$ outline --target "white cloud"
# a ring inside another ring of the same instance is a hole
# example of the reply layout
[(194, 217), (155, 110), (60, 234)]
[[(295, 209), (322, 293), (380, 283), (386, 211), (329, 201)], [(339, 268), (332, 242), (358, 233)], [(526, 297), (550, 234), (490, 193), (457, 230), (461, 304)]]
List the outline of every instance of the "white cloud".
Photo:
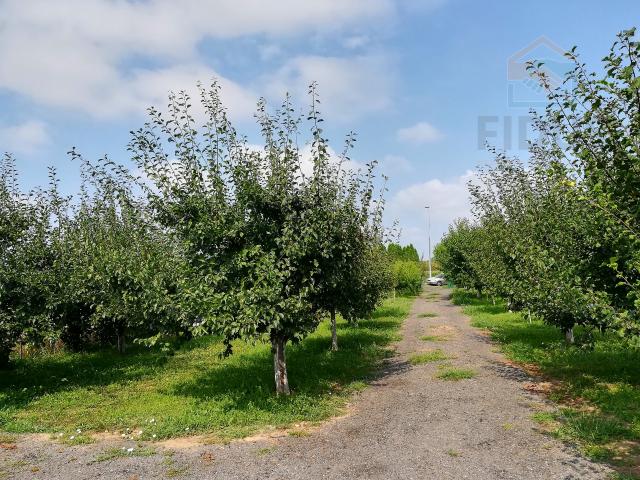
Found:
[(446, 0), (403, 0), (399, 5), (402, 10), (405, 10), (411, 13), (423, 13), (432, 11), (446, 3)]
[(397, 137), (400, 141), (416, 144), (433, 143), (443, 138), (443, 134), (440, 131), (430, 124), (426, 122), (420, 122), (412, 126), (404, 128), (398, 130)]
[(475, 178), (475, 173), (469, 170), (462, 175), (450, 180), (433, 179), (411, 185), (400, 190), (388, 201), (385, 216), (387, 223), (397, 220), (403, 227), (401, 239), (402, 243), (414, 243), (419, 251), (427, 252), (426, 241), (426, 223), (427, 217), (425, 206), (430, 205), (432, 242), (432, 248), (447, 230), (449, 224), (457, 218), (470, 216), (470, 204), (467, 184)]
[(315, 80), (318, 84), (318, 91), (321, 102), (320, 109), (323, 116), (332, 120), (348, 121), (366, 114), (387, 108), (391, 104), (390, 93), (394, 77), (389, 73), (391, 69), (387, 57), (373, 56), (341, 57), (301, 56), (292, 59), (276, 72), (263, 78), (269, 95), (279, 99), (288, 91), (297, 99), (307, 99), (308, 86)]
[(259, 51), (261, 60), (265, 61), (265, 62), (277, 57), (282, 54), (282, 49), (279, 45), (271, 44), (268, 44), (259, 46)]
[[(197, 50), (198, 45), (207, 38), (228, 39), (250, 36), (281, 37), (302, 34), (336, 32), (354, 25), (392, 18), (398, 10), (397, 0), (329, 0), (301, 2), (294, 0), (267, 2), (260, 0), (219, 0), (215, 2), (159, 0), (132, 2), (121, 0), (68, 0), (64, 2), (52, 2), (48, 0), (5, 0), (0, 3), (0, 87), (25, 96), (43, 105), (79, 110), (97, 117), (124, 115), (139, 111), (157, 98), (157, 92), (167, 90), (176, 78), (182, 81), (181, 88), (191, 86), (198, 80), (207, 81), (204, 75), (216, 75), (233, 91), (230, 95), (244, 103), (249, 96), (254, 97), (251, 91), (206, 67)], [(309, 58), (296, 61), (282, 73), (306, 80), (316, 74), (321, 83), (328, 75), (320, 75), (324, 64), (333, 73), (340, 69), (339, 61)], [(343, 93), (360, 78), (343, 71), (337, 82), (328, 83), (325, 94), (330, 95), (336, 90), (341, 94), (340, 100), (347, 100), (347, 108), (360, 101)], [(131, 59), (146, 58), (163, 67), (132, 71), (126, 67)], [(368, 71), (362, 60), (355, 60), (356, 66)], [(262, 54), (273, 55), (275, 50), (267, 48)], [(150, 81), (152, 85), (148, 91), (142, 80)], [(337, 87), (341, 80), (346, 82), (344, 88)]]
[(346, 38), (343, 42), (343, 47), (350, 49), (356, 49), (361, 48), (367, 45), (370, 40), (368, 36), (364, 35), (357, 35)]
[(0, 127), (0, 151), (5, 151), (15, 153), (21, 153), (30, 154), (47, 145), (50, 140), (46, 125), (42, 122), (34, 120), (15, 125)]
[[(200, 80), (205, 84), (215, 76), (221, 85), (221, 95), (224, 106), (229, 109), (230, 116), (235, 119), (249, 117), (255, 112), (258, 94), (234, 82), (218, 75), (213, 69), (197, 64), (183, 65), (156, 70), (138, 70), (127, 82), (127, 90), (130, 96), (126, 101), (133, 111), (139, 111), (151, 105), (162, 107), (167, 103), (167, 95), (169, 91), (175, 91), (184, 90), (194, 99), (199, 97), (196, 82)], [(193, 101), (193, 107), (196, 114), (202, 114), (201, 106), (198, 101)]]
[(313, 31), (327, 31), (394, 15), (397, 6), (394, 0), (328, 0), (300, 2), (296, 0), (280, 0), (276, 2), (265, 2), (261, 0), (218, 0), (214, 2), (203, 2), (199, 0), (185, 0), (178, 2), (171, 0), (151, 0), (140, 2), (101, 0), (68, 0), (54, 3), (47, 0), (6, 0), (2, 3), (7, 30), (20, 26), (33, 31), (38, 30), (61, 37), (75, 37), (92, 42), (100, 48), (141, 53), (179, 56), (193, 52), (193, 47), (204, 37), (227, 39), (250, 35), (288, 35)]
[(220, 75), (215, 71), (197, 62), (180, 64), (159, 69), (137, 69), (125, 74), (116, 67), (117, 62), (94, 45), (88, 44), (67, 45), (64, 41), (54, 35), (46, 48), (40, 48), (38, 34), (31, 36), (26, 32), (14, 35), (12, 41), (31, 51), (27, 55), (3, 41), (0, 29), (0, 86), (21, 93), (42, 104), (81, 111), (100, 118), (142, 113), (150, 105), (166, 105), (168, 91), (182, 89), (195, 92), (197, 80), (205, 82), (216, 76), (224, 88), (223, 97), (232, 114), (246, 115), (254, 111), (257, 95)]
[(409, 160), (405, 157), (398, 155), (387, 155), (381, 160), (380, 165), (382, 170), (386, 175), (390, 175), (397, 172), (407, 173), (413, 171), (413, 166)]
[(432, 220), (449, 222), (458, 217), (468, 216), (470, 211), (469, 197), (467, 183), (475, 178), (475, 173), (469, 170), (462, 175), (450, 181), (445, 181), (438, 179), (432, 179), (421, 183), (413, 184), (397, 192), (389, 203), (389, 206), (399, 213), (415, 214), (419, 211), (423, 211), (426, 205), (431, 206)]
[[(366, 165), (350, 159), (346, 160), (341, 159), (340, 155), (332, 148), (329, 146), (327, 151), (331, 162), (337, 164), (341, 161), (341, 166), (344, 171), (356, 172), (365, 169)], [(301, 164), (301, 171), (306, 176), (311, 175), (313, 171), (313, 163), (312, 146), (309, 144), (305, 144), (300, 150), (299, 156)]]

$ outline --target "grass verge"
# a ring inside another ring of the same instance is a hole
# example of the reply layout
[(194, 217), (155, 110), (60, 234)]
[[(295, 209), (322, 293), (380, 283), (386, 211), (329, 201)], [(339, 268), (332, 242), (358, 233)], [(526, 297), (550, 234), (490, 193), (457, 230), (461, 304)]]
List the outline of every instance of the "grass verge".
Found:
[(566, 346), (558, 329), (535, 319), (530, 322), (519, 313), (508, 312), (503, 304), (477, 298), (467, 291), (455, 290), (452, 298), (455, 304), (463, 305), (465, 313), (472, 317), (472, 325), (489, 331), (507, 357), (551, 381), (549, 397), (560, 405), (556, 412), (538, 412), (532, 417), (559, 438), (576, 444), (589, 458), (611, 462), (627, 478), (640, 478), (640, 348), (611, 334), (594, 333), (588, 344), (580, 345), (580, 339), (586, 332), (576, 328), (578, 345)]
[(224, 347), (219, 339), (210, 337), (196, 339), (184, 345), (172, 355), (139, 347), (123, 356), (111, 351), (77, 354), (66, 353), (18, 361), (15, 369), (0, 374), (0, 430), (6, 432), (45, 432), (67, 439), (79, 430), (85, 433), (108, 431), (132, 437), (136, 440), (149, 440), (188, 435), (210, 433), (221, 439), (239, 438), (263, 430), (286, 427), (302, 421), (320, 421), (339, 413), (352, 393), (362, 389), (383, 358), (390, 355), (389, 345), (399, 338), (399, 328), (409, 311), (413, 298), (387, 299), (371, 318), (352, 326), (341, 320), (338, 325), (340, 351), (330, 353), (330, 330), (327, 322), (298, 345), (287, 345), (287, 356), (292, 395), (286, 399), (274, 396), (272, 361), (268, 344), (234, 343), (234, 355), (226, 359), (219, 358)]

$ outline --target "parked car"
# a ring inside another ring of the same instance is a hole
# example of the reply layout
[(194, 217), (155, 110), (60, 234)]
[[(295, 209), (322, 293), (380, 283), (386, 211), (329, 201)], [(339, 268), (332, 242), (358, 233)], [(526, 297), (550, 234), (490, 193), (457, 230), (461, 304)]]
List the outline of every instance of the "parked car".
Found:
[(438, 286), (443, 286), (446, 282), (446, 280), (443, 274), (439, 274), (435, 276), (433, 276), (428, 278), (427, 282), (429, 285)]

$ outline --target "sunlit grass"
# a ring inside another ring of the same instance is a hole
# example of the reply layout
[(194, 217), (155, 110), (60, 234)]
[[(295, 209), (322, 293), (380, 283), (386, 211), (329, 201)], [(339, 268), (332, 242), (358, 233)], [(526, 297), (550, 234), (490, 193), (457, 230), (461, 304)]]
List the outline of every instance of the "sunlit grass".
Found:
[(435, 350), (413, 354), (409, 358), (409, 362), (413, 365), (417, 365), (444, 360), (450, 358), (441, 350)]
[(301, 343), (286, 347), (292, 397), (275, 397), (270, 347), (265, 344), (252, 345), (242, 342), (234, 342), (234, 355), (226, 359), (219, 358), (224, 346), (218, 339), (210, 337), (196, 339), (184, 345), (173, 355), (140, 347), (123, 356), (111, 351), (77, 354), (66, 353), (18, 361), (16, 368), (0, 374), (0, 430), (7, 432), (48, 432), (66, 442), (80, 429), (83, 433), (111, 431), (136, 440), (147, 440), (202, 433), (211, 433), (221, 440), (245, 436), (266, 428), (286, 427), (301, 421), (319, 421), (339, 413), (351, 394), (363, 388), (381, 360), (390, 354), (389, 345), (399, 338), (399, 327), (409, 311), (413, 298), (387, 299), (370, 319), (361, 320), (356, 327), (339, 320), (339, 352), (330, 352), (330, 331), (326, 323)]
[(474, 371), (469, 369), (450, 367), (448, 368), (443, 368), (436, 376), (436, 378), (444, 380), (452, 381), (456, 381), (473, 378), (478, 374)]

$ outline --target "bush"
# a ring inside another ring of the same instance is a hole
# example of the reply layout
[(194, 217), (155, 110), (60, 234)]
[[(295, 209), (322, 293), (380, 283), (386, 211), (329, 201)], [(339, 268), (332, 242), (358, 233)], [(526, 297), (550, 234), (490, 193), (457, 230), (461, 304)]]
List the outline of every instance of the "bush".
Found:
[(419, 294), (422, 288), (422, 270), (419, 262), (399, 260), (393, 263), (394, 286), (397, 292), (403, 295), (415, 295)]

